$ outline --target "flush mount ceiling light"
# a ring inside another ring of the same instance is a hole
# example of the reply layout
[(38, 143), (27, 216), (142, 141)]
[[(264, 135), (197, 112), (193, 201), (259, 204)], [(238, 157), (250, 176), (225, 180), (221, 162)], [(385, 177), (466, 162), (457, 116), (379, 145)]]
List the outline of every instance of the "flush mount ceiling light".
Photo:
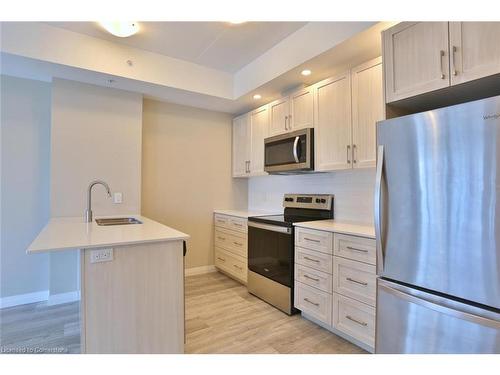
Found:
[(311, 75), (312, 71), (311, 73), (311, 70), (307, 69), (304, 70), (300, 73), (304, 76), (308, 76)]
[(135, 34), (139, 31), (139, 26), (137, 22), (129, 21), (130, 22), (114, 21), (109, 22), (98, 22), (102, 27), (110, 33), (118, 37), (128, 37)]
[(254, 100), (258, 100), (262, 98), (261, 95), (257, 94), (256, 93), (253, 97)]
[(237, 20), (235, 21), (229, 21), (230, 24), (236, 25), (245, 23), (247, 21)]

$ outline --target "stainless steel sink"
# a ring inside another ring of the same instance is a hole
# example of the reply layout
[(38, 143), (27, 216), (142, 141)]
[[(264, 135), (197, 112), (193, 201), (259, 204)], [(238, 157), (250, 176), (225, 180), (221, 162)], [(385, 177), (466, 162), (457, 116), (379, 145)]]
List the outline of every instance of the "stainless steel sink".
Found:
[(135, 218), (131, 217), (122, 217), (120, 218), (107, 218), (95, 219), (96, 223), (101, 226), (124, 225), (133, 224), (142, 224), (142, 222)]

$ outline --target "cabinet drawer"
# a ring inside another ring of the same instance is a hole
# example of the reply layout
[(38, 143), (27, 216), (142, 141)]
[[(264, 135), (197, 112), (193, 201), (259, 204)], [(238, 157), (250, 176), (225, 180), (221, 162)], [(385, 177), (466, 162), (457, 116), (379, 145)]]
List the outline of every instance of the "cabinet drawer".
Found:
[(295, 247), (295, 263), (306, 266), (331, 274), (333, 269), (333, 256), (312, 250), (304, 249), (300, 247)]
[(247, 239), (246, 235), (240, 232), (231, 231), (220, 227), (215, 227), (215, 247), (222, 248), (246, 259), (247, 257)]
[(240, 232), (247, 233), (247, 219), (235, 217), (229, 217), (229, 229), (235, 230)]
[(219, 227), (230, 228), (229, 221), (229, 216), (219, 214), (215, 214), (214, 217), (215, 226)]
[(375, 265), (376, 263), (376, 249), (375, 240), (367, 238), (340, 234), (335, 234), (334, 239), (334, 255)]
[(313, 230), (301, 228), (296, 228), (296, 245), (304, 248), (318, 251), (329, 254), (332, 254), (333, 240), (332, 242), (333, 234), (329, 232)]
[(295, 279), (303, 283), (321, 290), (328, 293), (332, 293), (333, 286), (332, 285), (332, 275), (321, 271), (316, 270), (312, 268), (297, 264), (295, 266)]
[(326, 293), (297, 281), (295, 281), (295, 297), (294, 295), (295, 302), (294, 304), (296, 308), (309, 315), (330, 326), (332, 322), (332, 294)]
[(375, 308), (374, 308), (363, 303), (341, 295), (337, 293), (333, 293), (333, 326), (338, 330), (360, 341), (373, 348), (375, 341)]
[(334, 280), (333, 285), (335, 292), (368, 304), (375, 307), (376, 299), (376, 267), (372, 265), (367, 264), (335, 256), (333, 261), (334, 265), (334, 269), (333, 276)]
[(247, 264), (246, 260), (239, 257), (235, 256), (228, 252), (219, 248), (215, 248), (215, 266), (230, 275), (245, 283), (247, 282)]

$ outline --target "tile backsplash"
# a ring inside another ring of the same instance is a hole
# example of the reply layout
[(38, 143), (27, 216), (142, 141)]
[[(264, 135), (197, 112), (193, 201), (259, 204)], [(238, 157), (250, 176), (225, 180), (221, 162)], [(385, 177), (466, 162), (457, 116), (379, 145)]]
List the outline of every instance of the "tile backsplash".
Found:
[(345, 221), (351, 221), (368, 224), (373, 224), (373, 200), (375, 176), (375, 169), (362, 169), (358, 170), (340, 171), (328, 173), (320, 173), (297, 175), (274, 175), (250, 178), (248, 188), (248, 209), (263, 210), (282, 210), (282, 201), (284, 193), (312, 193), (331, 194), (335, 195), (334, 211), (335, 219)]

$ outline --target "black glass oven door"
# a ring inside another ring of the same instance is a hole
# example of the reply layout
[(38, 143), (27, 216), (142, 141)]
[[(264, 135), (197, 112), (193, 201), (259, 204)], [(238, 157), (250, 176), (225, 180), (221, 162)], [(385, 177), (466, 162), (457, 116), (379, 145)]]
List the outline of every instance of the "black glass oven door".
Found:
[(248, 268), (252, 271), (288, 287), (292, 287), (293, 279), (293, 241), (292, 228), (276, 226), (266, 224), (249, 222), (248, 225)]

